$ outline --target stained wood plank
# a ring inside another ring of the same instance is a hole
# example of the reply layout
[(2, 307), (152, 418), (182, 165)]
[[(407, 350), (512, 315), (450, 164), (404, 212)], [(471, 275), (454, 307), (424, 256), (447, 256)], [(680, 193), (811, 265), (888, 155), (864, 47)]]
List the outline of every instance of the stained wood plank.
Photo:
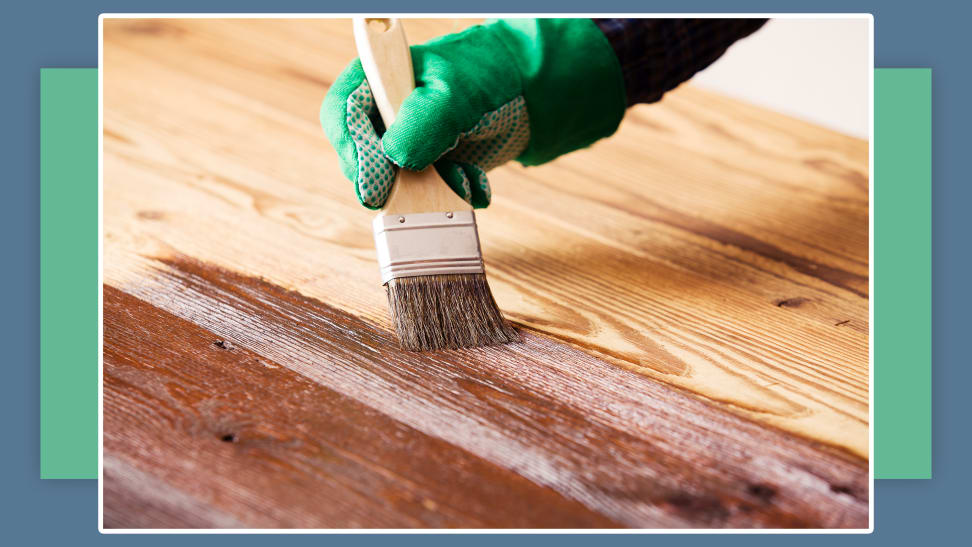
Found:
[[(106, 495), (106, 519), (121, 526), (155, 522), (175, 526), (289, 525), (468, 525), (687, 526), (861, 525), (868, 452), (868, 191), (866, 142), (684, 85), (658, 104), (631, 109), (616, 136), (539, 168), (508, 166), (490, 172), (495, 203), (478, 215), (488, 274), (499, 306), (525, 331), (525, 346), (474, 351), (468, 360), (395, 354), (369, 232), (371, 213), (358, 206), (315, 119), (328, 84), (354, 55), (348, 20), (106, 20), (104, 32), (104, 277), (107, 287), (138, 299), (121, 306), (180, 319), (177, 341), (155, 340), (157, 350), (187, 356), (201, 371), (209, 356), (184, 340), (212, 335), (233, 340), (238, 351), (280, 367), (274, 376), (209, 377), (145, 369), (139, 375), (174, 374), (208, 398), (218, 397), (207, 385), (245, 385), (251, 394), (259, 383), (308, 381), (333, 410), (346, 406), (385, 416), (388, 431), (408, 428), (415, 444), (439, 439), (479, 466), (474, 475), (513, 484), (522, 477), (527, 499), (549, 495), (563, 502), (548, 514), (468, 511), (443, 516), (411, 507), (391, 509), (379, 496), (360, 496), (335, 480), (336, 469), (302, 468), (311, 481), (328, 481), (346, 504), (314, 512), (305, 505), (274, 513), (253, 499), (290, 492), (240, 483), (181, 483), (172, 469), (138, 451), (153, 445), (120, 416), (160, 411), (138, 397), (159, 394), (126, 385), (110, 398), (119, 416)], [(663, 427), (644, 412), (665, 407), (665, 433), (692, 463), (677, 463), (710, 483), (691, 482), (689, 507), (680, 513), (657, 497), (684, 495), (674, 483), (653, 482), (636, 473), (649, 459), (670, 453), (645, 433)], [(175, 429), (171, 466), (203, 465), (214, 439)], [(406, 21), (414, 42), (457, 30), (469, 21)], [(738, 492), (764, 484), (782, 485), (767, 508), (744, 515), (752, 498)], [(327, 329), (312, 336), (301, 327), (325, 319), (354, 326), (338, 332), (360, 345), (342, 349)], [(148, 359), (126, 340), (121, 334), (114, 365), (135, 369)], [(264, 294), (259, 305), (289, 314), (290, 323), (267, 323), (243, 294), (252, 289)], [(817, 508), (787, 498), (812, 468)], [(749, 469), (723, 452), (746, 449), (753, 461), (787, 461), (773, 469)], [(739, 428), (755, 436), (741, 446), (722, 444), (724, 435)], [(278, 427), (295, 415), (275, 412), (271, 404), (260, 419)], [(157, 497), (136, 500), (141, 484), (159, 485)], [(188, 402), (171, 411), (206, 423)], [(830, 476), (806, 461), (842, 462)], [(716, 421), (691, 436), (695, 413)], [(337, 422), (317, 421), (309, 436), (325, 435)], [(183, 502), (200, 507), (193, 518), (173, 511)], [(536, 396), (558, 411), (552, 419), (534, 405)], [(433, 483), (429, 491), (436, 506), (449, 495)], [(603, 440), (602, 455), (577, 437)], [(424, 476), (419, 468), (396, 470), (411, 480)], [(294, 301), (318, 311), (301, 316)], [(484, 505), (506, 504), (506, 495), (497, 495)], [(705, 474), (703, 462), (728, 475)], [(369, 453), (373, 448), (361, 440), (355, 450)], [(113, 328), (125, 333), (123, 313)]]
[(614, 522), (520, 476), (408, 426), (202, 328), (109, 287), (105, 287), (105, 450), (110, 456), (106, 465), (106, 525), (133, 528), (149, 520), (166, 527), (444, 527), (547, 527), (568, 522), (577, 527), (612, 527)]
[[(133, 467), (213, 512), (212, 525), (229, 521), (257, 527), (588, 527), (865, 527), (867, 520), (867, 478), (864, 464), (854, 456), (823, 451), (793, 436), (740, 419), (643, 377), (527, 332), (525, 342), (500, 349), (412, 354), (395, 351), (393, 335), (383, 328), (272, 284), (190, 261), (156, 262), (157, 277), (133, 295), (105, 287), (105, 452), (121, 463), (106, 466), (106, 504), (117, 514), (132, 495), (148, 508), (135, 515), (166, 514), (165, 495), (135, 473), (116, 473), (115, 467)], [(208, 518), (194, 510), (189, 519)]]

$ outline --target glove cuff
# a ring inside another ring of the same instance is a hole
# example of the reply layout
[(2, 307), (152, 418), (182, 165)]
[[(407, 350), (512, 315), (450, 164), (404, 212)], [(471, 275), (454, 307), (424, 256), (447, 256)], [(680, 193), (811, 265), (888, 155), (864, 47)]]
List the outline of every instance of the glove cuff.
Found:
[(521, 74), (530, 122), (531, 137), (529, 145), (517, 159), (524, 165), (539, 165), (615, 133), (625, 112), (627, 101), (621, 66), (611, 45), (594, 22), (589, 19), (510, 19), (490, 22), (487, 27), (511, 52)]

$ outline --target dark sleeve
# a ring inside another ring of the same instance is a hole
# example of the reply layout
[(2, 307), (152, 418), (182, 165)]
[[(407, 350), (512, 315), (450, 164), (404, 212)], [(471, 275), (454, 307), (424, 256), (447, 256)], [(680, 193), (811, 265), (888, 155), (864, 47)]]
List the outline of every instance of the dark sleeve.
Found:
[(716, 60), (736, 41), (751, 34), (765, 24), (766, 19), (593, 19), (611, 44), (620, 62), (629, 106), (639, 103), (648, 103), (658, 101), (665, 92), (676, 87)]

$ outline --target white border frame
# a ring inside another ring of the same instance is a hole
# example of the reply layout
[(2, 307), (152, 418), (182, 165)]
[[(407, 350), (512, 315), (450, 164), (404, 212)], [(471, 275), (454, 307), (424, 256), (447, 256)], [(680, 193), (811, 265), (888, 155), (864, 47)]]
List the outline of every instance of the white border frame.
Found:
[[(874, 261), (874, 18), (871, 13), (626, 13), (616, 14), (576, 13), (572, 14), (542, 13), (493, 14), (489, 13), (399, 13), (389, 14), (351, 13), (345, 14), (287, 13), (101, 13), (98, 19), (98, 209), (98, 320), (98, 382), (98, 531), (103, 534), (305, 534), (309, 533), (332, 534), (566, 534), (574, 533), (599, 534), (869, 534), (874, 531)], [(544, 17), (723, 18), (821, 19), (866, 19), (869, 24), (869, 136), (868, 140), (869, 244), (869, 429), (869, 523), (867, 529), (328, 529), (105, 529), (103, 509), (104, 492), (103, 449), (104, 436), (103, 425), (103, 234), (103, 31), (105, 19), (145, 19), (168, 18), (193, 19), (347, 19), (358, 16), (381, 17), (462, 19), (492, 17), (509, 17), (513, 18)]]

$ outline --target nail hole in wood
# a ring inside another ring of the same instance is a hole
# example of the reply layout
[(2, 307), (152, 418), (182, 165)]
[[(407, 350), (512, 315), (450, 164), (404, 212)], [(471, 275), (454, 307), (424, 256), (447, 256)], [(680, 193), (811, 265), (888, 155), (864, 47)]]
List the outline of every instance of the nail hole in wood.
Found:
[(771, 486), (764, 484), (752, 484), (748, 486), (747, 490), (749, 494), (759, 499), (765, 503), (771, 501), (776, 494), (776, 490)]
[(230, 350), (234, 349), (235, 347), (230, 341), (226, 340), (217, 340), (213, 342), (215, 346), (221, 349)]
[(848, 486), (832, 484), (830, 487), (831, 491), (838, 494), (842, 494), (851, 495), (853, 491)]

